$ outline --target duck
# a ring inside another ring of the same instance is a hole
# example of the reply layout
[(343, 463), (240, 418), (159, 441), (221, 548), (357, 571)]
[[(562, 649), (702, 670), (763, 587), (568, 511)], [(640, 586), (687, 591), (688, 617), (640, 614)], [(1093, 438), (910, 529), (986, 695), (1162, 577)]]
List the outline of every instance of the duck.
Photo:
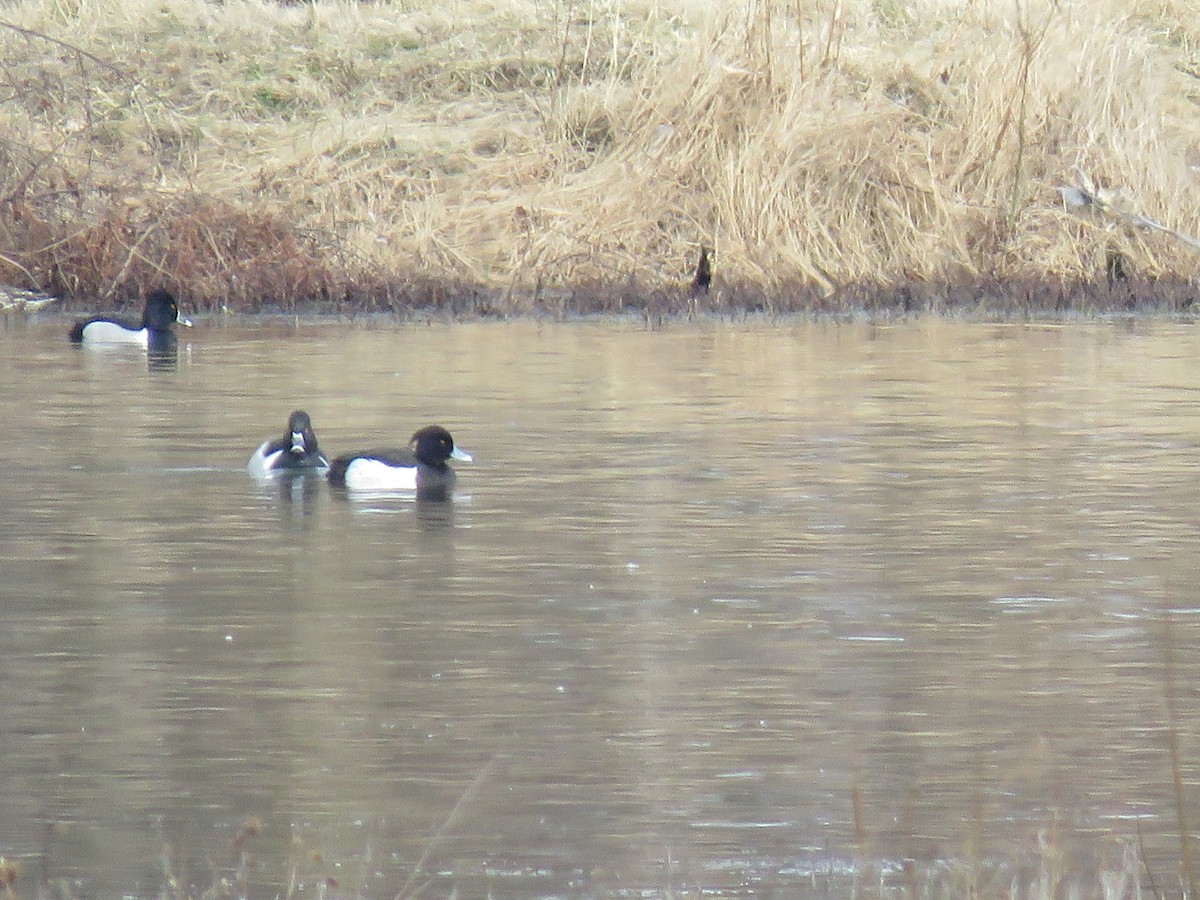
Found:
[(169, 291), (158, 289), (147, 295), (140, 323), (127, 318), (108, 315), (95, 316), (76, 322), (68, 335), (72, 342), (89, 346), (121, 344), (136, 345), (152, 350), (164, 350), (173, 348), (176, 341), (174, 327), (176, 323), (190, 328), (190, 321), (180, 316), (176, 299)]
[(472, 461), (472, 456), (457, 446), (448, 430), (438, 424), (421, 428), (413, 434), (406, 449), (377, 449), (341, 455), (333, 460), (327, 474), (328, 481), (335, 487), (355, 491), (381, 492), (388, 491), (415, 492), (421, 499), (447, 499), (456, 481), (455, 471), (448, 465), (448, 460)]
[(320, 450), (310, 417), (304, 410), (295, 410), (290, 414), (285, 431), (280, 438), (263, 442), (254, 453), (247, 464), (248, 472), (257, 477), (267, 477), (276, 473), (298, 474), (308, 472), (321, 472), (329, 467), (328, 460)]

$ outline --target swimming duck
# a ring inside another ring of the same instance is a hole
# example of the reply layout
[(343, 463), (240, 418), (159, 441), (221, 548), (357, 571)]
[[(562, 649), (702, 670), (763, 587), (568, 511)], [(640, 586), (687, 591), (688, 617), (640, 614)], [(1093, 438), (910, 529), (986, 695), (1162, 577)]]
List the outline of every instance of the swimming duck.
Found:
[(164, 290), (154, 290), (146, 297), (141, 323), (127, 318), (108, 315), (95, 316), (76, 322), (69, 335), (72, 342), (91, 346), (121, 344), (142, 346), (150, 350), (172, 349), (176, 341), (174, 327), (176, 323), (191, 327), (191, 322), (180, 316), (176, 301), (172, 294)]
[(422, 498), (444, 498), (449, 496), (456, 479), (454, 471), (448, 464), (449, 459), (472, 461), (472, 456), (455, 446), (452, 436), (444, 427), (434, 425), (423, 428), (414, 433), (406, 449), (377, 449), (338, 456), (333, 461), (327, 474), (328, 479), (332, 485), (354, 491), (414, 491)]
[(301, 409), (291, 413), (284, 434), (276, 440), (263, 442), (250, 458), (247, 467), (251, 474), (261, 478), (276, 473), (301, 473), (307, 471), (320, 471), (328, 468), (329, 462), (319, 448), (309, 415)]

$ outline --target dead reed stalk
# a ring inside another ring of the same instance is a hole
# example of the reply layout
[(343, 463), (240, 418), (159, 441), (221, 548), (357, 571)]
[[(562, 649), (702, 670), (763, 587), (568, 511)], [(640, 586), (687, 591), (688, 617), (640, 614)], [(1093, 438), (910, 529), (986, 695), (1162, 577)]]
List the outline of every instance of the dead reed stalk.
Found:
[(685, 309), (696, 245), (713, 247), (721, 263), (706, 301), (714, 308), (755, 300), (779, 310), (882, 292), (1101, 282), (1113, 244), (1139, 278), (1189, 282), (1196, 262), (1187, 249), (1153, 234), (1115, 235), (1066, 213), (1053, 186), (1076, 165), (1125, 188), (1147, 214), (1179, 234), (1200, 233), (1190, 94), (1200, 62), (1200, 25), (1189, 2), (1168, 0), (1134, 11), (1118, 1), (986, 0), (980, 3), (752, 0), (713, 5), (688, 0), (437, 4), (418, 0), (401, 8), (348, 2), (290, 5), (261, 0), (74, 0), (52, 4), (15, 0), (0, 26), (0, 281), (87, 298), (134, 298), (150, 284), (166, 284), (193, 306), (242, 309), (312, 303), (393, 308), (473, 291), (504, 312), (577, 301), (592, 284), (597, 307), (617, 287), (640, 303)]

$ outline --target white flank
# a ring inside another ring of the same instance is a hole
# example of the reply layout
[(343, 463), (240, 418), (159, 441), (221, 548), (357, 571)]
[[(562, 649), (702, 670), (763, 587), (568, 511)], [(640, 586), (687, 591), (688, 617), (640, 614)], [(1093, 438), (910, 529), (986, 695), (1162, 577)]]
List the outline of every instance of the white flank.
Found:
[(345, 481), (347, 489), (367, 491), (415, 491), (417, 487), (417, 467), (398, 467), (389, 465), (381, 461), (369, 458), (357, 458), (350, 463), (346, 470)]
[(247, 464), (247, 468), (251, 475), (257, 478), (268, 478), (272, 473), (272, 468), (282, 451), (276, 451), (268, 455), (265, 452), (271, 441), (264, 441), (254, 453)]
[(101, 321), (91, 323), (85, 326), (83, 336), (83, 343), (88, 345), (97, 344), (118, 344), (137, 345), (143, 347), (148, 347), (148, 330), (143, 328), (137, 331), (132, 331), (114, 323)]

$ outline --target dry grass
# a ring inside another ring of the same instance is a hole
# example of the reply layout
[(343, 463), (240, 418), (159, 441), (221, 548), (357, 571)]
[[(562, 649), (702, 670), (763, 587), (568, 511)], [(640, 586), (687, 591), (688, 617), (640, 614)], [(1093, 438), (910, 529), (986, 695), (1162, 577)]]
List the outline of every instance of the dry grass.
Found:
[(1182, 242), (1065, 208), (1057, 190), (1077, 165), (1103, 186), (1123, 189), (1132, 208), (1184, 234), (1200, 234), (1199, 20), (1187, 0), (1129, 3), (1118, 0), (742, 0), (718, 5), (688, 0), (525, 0), (359, 4), (335, 0), (286, 5), (258, 0), (15, 0), (0, 19), (0, 280), (86, 298), (126, 298), (163, 283), (200, 308), (323, 303), (386, 308), (428, 302), (502, 311), (542, 306), (616, 308), (628, 303), (683, 308), (700, 244), (715, 248), (713, 292), (689, 302), (797, 308), (901, 291), (924, 302), (968, 298), (997, 281), (1021, 286), (1026, 297), (1104, 284), (1115, 257), (1136, 286), (1165, 281), (1187, 296), (1200, 254)]
[[(1053, 829), (1043, 830), (1030, 844), (1029, 850), (1019, 858), (1000, 860), (975, 857), (854, 863), (837, 857), (814, 863), (808, 872), (752, 876), (733, 888), (705, 882), (705, 872), (674, 871), (670, 852), (665, 853), (663, 883), (613, 885), (603, 878), (583, 889), (595, 896), (635, 896), (670, 899), (745, 895), (845, 897), (849, 900), (1058, 900), (1072, 898), (1099, 900), (1133, 900), (1181, 896), (1176, 889), (1161, 893), (1150, 879), (1135, 843), (1111, 841), (1099, 854), (1082, 859), (1065, 851)], [(505, 885), (473, 865), (458, 873), (446, 869), (435, 874), (421, 871), (425, 856), (408, 871), (388, 871), (386, 883), (363, 878), (361, 859), (330, 860), (313, 840), (293, 832), (285, 848), (265, 846), (258, 836), (264, 825), (252, 816), (233, 839), (214, 849), (197, 851), (195, 859), (170, 844), (161, 847), (158, 900), (231, 900), (253, 896), (271, 896), (285, 900), (302, 897), (400, 900), (481, 895), (480, 891), (505, 893)], [(30, 858), (26, 867), (0, 857), (0, 897), (52, 897), (70, 900), (95, 893), (88, 878), (64, 878), (46, 870), (45, 859)], [(541, 891), (551, 890), (557, 878), (543, 871), (528, 881), (517, 878), (507, 894), (532, 891), (539, 877), (545, 880)], [(441, 835), (433, 837), (429, 849), (438, 843)], [(404, 882), (398, 890), (386, 884)]]

